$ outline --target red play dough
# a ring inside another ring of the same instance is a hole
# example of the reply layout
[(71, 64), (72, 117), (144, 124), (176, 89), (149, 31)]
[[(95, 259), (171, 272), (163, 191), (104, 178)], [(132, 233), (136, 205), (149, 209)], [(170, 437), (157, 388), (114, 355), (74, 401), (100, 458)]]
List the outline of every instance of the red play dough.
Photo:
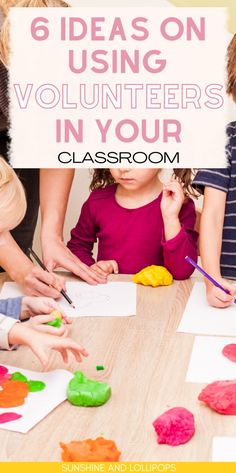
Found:
[(8, 373), (8, 369), (5, 367), (1, 365), (0, 366), (0, 377), (1, 377), (7, 374)]
[(225, 381), (216, 381), (206, 386), (202, 391), (198, 397), (198, 399), (206, 403), (212, 409), (221, 414), (232, 415), (236, 415), (236, 380), (229, 380)]
[(195, 430), (194, 421), (194, 417), (192, 413), (186, 409), (182, 407), (176, 407), (167, 411), (157, 418), (153, 423), (154, 428), (157, 434), (158, 438), (157, 442), (160, 444), (167, 444), (172, 446), (176, 446), (188, 442), (194, 434)]
[(4, 366), (0, 365), (0, 385), (4, 384), (3, 383), (11, 378), (11, 374), (8, 374), (8, 369)]
[(229, 359), (230, 361), (235, 362), (236, 362), (236, 344), (229, 344), (225, 346), (222, 351), (223, 355)]
[(0, 424), (1, 424), (16, 420), (22, 417), (23, 416), (16, 413), (12, 413), (10, 412), (8, 413), (0, 414)]

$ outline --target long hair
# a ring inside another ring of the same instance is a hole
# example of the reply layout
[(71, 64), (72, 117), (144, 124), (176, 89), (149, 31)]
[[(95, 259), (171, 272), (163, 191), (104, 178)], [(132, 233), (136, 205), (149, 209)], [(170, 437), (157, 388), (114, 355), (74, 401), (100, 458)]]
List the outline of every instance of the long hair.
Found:
[(69, 7), (68, 3), (63, 0), (1, 0), (0, 8), (5, 18), (0, 34), (0, 59), (7, 68), (9, 61), (10, 49), (9, 40), (10, 36), (9, 31), (9, 23), (8, 14), (11, 7), (53, 7)]
[(235, 34), (232, 39), (228, 47), (227, 54), (227, 93), (232, 96), (233, 99), (236, 103), (236, 34)]
[(26, 210), (26, 199), (24, 190), (22, 185), (16, 174), (12, 168), (8, 165), (4, 159), (0, 155), (0, 232), (13, 229), (21, 222), (25, 214)]
[[(196, 190), (192, 187), (192, 183), (195, 173), (194, 169), (173, 169), (173, 177), (182, 185), (185, 195), (188, 196), (196, 197), (199, 195)], [(93, 169), (92, 174), (92, 180), (90, 186), (90, 190), (92, 191), (97, 189), (106, 187), (115, 183), (115, 181), (110, 172), (109, 169)]]

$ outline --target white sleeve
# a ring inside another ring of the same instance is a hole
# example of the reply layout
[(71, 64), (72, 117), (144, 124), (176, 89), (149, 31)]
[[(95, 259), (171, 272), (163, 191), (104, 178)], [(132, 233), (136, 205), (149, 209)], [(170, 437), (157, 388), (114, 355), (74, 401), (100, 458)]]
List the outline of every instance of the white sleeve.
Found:
[(10, 317), (0, 314), (0, 349), (5, 349), (10, 350), (11, 348), (9, 345), (8, 335), (10, 330), (14, 324), (19, 322), (19, 320), (14, 319)]

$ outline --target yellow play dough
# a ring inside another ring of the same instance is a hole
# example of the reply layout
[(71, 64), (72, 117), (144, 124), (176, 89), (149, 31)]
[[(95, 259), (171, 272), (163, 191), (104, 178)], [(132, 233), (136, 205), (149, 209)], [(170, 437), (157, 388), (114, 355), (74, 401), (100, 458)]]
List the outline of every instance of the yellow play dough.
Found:
[(138, 284), (142, 284), (146, 286), (151, 286), (155, 287), (160, 286), (166, 286), (172, 284), (173, 281), (173, 277), (171, 273), (164, 267), (162, 266), (152, 265), (144, 268), (139, 272), (135, 274), (132, 278), (133, 281)]
[(57, 318), (62, 319), (62, 315), (58, 310), (54, 309), (51, 313), (51, 315), (54, 315), (55, 319)]

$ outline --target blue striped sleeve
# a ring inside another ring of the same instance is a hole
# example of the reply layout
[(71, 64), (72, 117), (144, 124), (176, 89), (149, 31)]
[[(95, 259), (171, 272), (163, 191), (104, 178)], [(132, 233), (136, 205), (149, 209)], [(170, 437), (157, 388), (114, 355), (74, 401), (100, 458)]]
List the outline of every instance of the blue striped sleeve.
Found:
[(227, 168), (217, 169), (200, 169), (195, 177), (193, 181), (193, 185), (200, 193), (204, 194), (205, 187), (211, 187), (227, 193), (229, 189), (230, 181), (230, 169), (228, 166)]

